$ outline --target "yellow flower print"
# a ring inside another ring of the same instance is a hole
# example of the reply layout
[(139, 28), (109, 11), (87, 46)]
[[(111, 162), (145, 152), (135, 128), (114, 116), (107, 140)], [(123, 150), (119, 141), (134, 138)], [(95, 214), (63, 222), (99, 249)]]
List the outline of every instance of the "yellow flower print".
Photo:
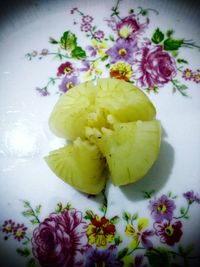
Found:
[(131, 65), (122, 61), (119, 61), (119, 62), (111, 66), (110, 71), (110, 77), (118, 79), (122, 79), (126, 81), (129, 81), (133, 73)]
[(93, 61), (91, 65), (89, 70), (85, 73), (84, 78), (85, 80), (89, 80), (95, 76), (100, 77), (102, 75), (102, 71), (98, 66), (100, 61), (98, 60), (94, 60), (96, 61)]
[(92, 43), (92, 45), (96, 50), (100, 57), (105, 57), (107, 55), (105, 51), (108, 47), (108, 43), (105, 41), (99, 42), (94, 39), (93, 39), (91, 43)]
[(140, 233), (147, 228), (149, 224), (149, 220), (146, 218), (140, 218), (139, 220), (138, 218), (137, 224), (137, 228), (133, 228), (135, 227), (131, 224), (127, 224), (126, 227), (125, 232), (128, 237), (132, 237), (136, 238), (138, 235), (138, 233)]
[(116, 230), (114, 224), (110, 223), (110, 221), (106, 218), (104, 217), (100, 218), (99, 216), (95, 215), (96, 216), (92, 219), (90, 224), (88, 225), (86, 233), (88, 238), (88, 243), (94, 245), (92, 244), (96, 244), (97, 247), (106, 247), (107, 244), (112, 242), (114, 239), (115, 234)]
[(135, 227), (131, 224), (127, 224), (125, 229), (125, 233), (128, 237), (132, 238), (131, 242), (129, 246), (132, 250), (133, 250), (138, 247), (140, 242), (142, 243), (143, 247), (147, 248), (151, 248), (153, 245), (149, 238), (150, 237), (154, 235), (154, 231), (150, 230), (147, 230), (147, 228), (149, 224), (149, 220), (146, 218), (139, 218), (137, 222), (137, 227)]

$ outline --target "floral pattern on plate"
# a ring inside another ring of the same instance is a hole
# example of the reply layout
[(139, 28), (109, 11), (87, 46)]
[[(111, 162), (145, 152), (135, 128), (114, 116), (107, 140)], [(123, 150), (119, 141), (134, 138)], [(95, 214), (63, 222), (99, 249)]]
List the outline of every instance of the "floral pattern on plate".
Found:
[[(108, 206), (105, 191), (102, 192), (103, 199), (99, 214), (90, 209), (81, 212), (78, 207), (73, 207), (69, 204), (57, 203), (55, 210), (41, 221), (42, 205), (33, 207), (28, 200), (23, 202), (24, 208), (23, 215), (28, 221), (19, 222), (9, 218), (0, 224), (1, 237), (7, 242), (15, 241), (17, 247), (16, 252), (26, 260), (27, 266), (32, 267), (37, 265), (53, 267), (58, 266), (83, 266), (87, 267), (98, 266), (119, 266), (140, 267), (151, 266), (155, 267), (162, 266), (170, 267), (193, 266), (193, 261), (199, 259), (199, 255), (195, 255), (195, 244), (188, 243), (183, 245), (183, 238), (188, 221), (192, 218), (190, 211), (191, 206), (200, 204), (200, 195), (192, 190), (175, 197), (171, 192), (163, 195), (153, 196), (153, 192), (144, 192), (144, 202), (149, 213), (147, 217), (140, 216), (138, 211), (134, 209), (132, 213), (125, 211), (112, 217), (108, 217), (107, 212)], [(45, 57), (56, 57), (58, 65), (55, 71), (55, 76), (50, 78), (44, 86), (36, 87), (36, 91), (45, 96), (55, 93), (63, 94), (80, 82), (90, 80), (95, 80), (100, 77), (111, 77), (124, 80), (139, 86), (148, 92), (159, 92), (163, 86), (171, 84), (173, 92), (177, 92), (186, 97), (189, 93), (185, 81), (198, 84), (200, 80), (200, 69), (190, 69), (188, 60), (181, 56), (182, 49), (191, 48), (200, 48), (194, 41), (176, 37), (174, 30), (170, 29), (165, 32), (158, 26), (150, 35), (146, 32), (151, 22), (150, 15), (159, 17), (159, 12), (154, 9), (135, 8), (128, 11), (127, 16), (120, 16), (120, 0), (118, 0), (115, 6), (111, 8), (111, 13), (109, 18), (104, 19), (105, 26), (110, 33), (96, 26), (94, 17), (84, 13), (76, 7), (70, 11), (74, 21), (74, 26), (81, 31), (80, 35), (86, 36), (88, 43), (82, 47), (80, 43), (81, 38), (69, 30), (65, 31), (58, 40), (50, 36), (49, 41), (56, 49), (51, 50), (44, 48), (39, 51), (33, 51), (25, 55), (29, 61), (37, 58), (41, 60)], [(180, 208), (177, 199), (186, 204)]]
[(111, 14), (109, 18), (103, 19), (111, 33), (107, 36), (105, 32), (96, 25), (94, 17), (84, 13), (76, 7), (71, 10), (71, 14), (74, 19), (74, 25), (79, 27), (81, 34), (85, 35), (88, 40), (88, 44), (82, 48), (79, 43), (79, 37), (69, 30), (65, 31), (58, 41), (50, 36), (49, 42), (58, 47), (56, 51), (50, 51), (44, 48), (40, 52), (33, 51), (25, 55), (30, 61), (35, 57), (42, 58), (48, 56), (55, 56), (60, 62), (57, 69), (55, 77), (51, 77), (45, 86), (35, 88), (41, 95), (46, 96), (50, 94), (50, 86), (58, 82), (58, 93), (63, 94), (78, 83), (89, 80), (95, 80), (100, 77), (111, 77), (119, 79), (123, 79), (138, 86), (147, 91), (159, 92), (160, 89), (167, 84), (171, 84), (173, 92), (179, 91), (183, 96), (188, 96), (188, 88), (184, 82), (186, 80), (197, 83), (200, 83), (200, 70), (191, 70), (188, 66), (188, 61), (181, 57), (181, 50), (186, 47), (189, 48), (200, 48), (194, 41), (176, 37), (173, 28), (164, 32), (158, 26), (152, 33), (150, 37), (147, 31), (150, 21), (149, 13), (154, 13), (155, 16), (159, 15), (159, 11), (152, 9), (145, 9), (141, 7), (129, 10), (127, 16), (121, 18), (120, 9), (120, 0), (118, 0), (116, 6), (111, 8)]
[[(3, 222), (1, 230), (5, 240), (12, 238), (16, 239), (20, 245), (16, 250), (19, 255), (27, 258), (28, 266), (34, 266), (38, 263), (42, 266), (58, 266), (62, 267), (67, 266), (83, 266), (87, 267), (92, 266), (158, 266), (165, 261), (165, 266), (192, 266), (193, 260), (200, 259), (198, 255), (193, 255), (194, 244), (188, 243), (188, 246), (182, 246), (181, 242), (184, 232), (185, 220), (190, 220), (190, 209), (191, 205), (200, 205), (200, 196), (192, 190), (182, 194), (186, 205), (178, 208), (176, 204), (178, 197), (170, 193), (153, 197), (154, 191), (150, 192), (143, 192), (147, 208), (149, 211), (149, 217), (140, 217), (139, 212), (134, 210), (132, 214), (125, 211), (121, 214), (117, 214), (111, 218), (107, 217), (108, 206), (105, 191), (102, 192), (103, 199), (99, 214), (95, 213), (91, 210), (80, 211), (69, 204), (65, 205), (58, 203), (54, 211), (46, 218), (40, 222), (41, 208), (40, 204), (34, 209), (28, 201), (23, 202), (25, 209), (22, 214), (29, 220), (29, 223), (17, 223), (10, 219)], [(122, 230), (123, 234), (118, 230)]]

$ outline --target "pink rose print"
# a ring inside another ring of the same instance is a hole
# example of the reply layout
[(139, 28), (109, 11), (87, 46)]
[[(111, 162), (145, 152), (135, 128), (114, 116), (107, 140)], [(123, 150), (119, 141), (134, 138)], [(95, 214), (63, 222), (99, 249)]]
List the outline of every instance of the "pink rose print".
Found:
[(41, 266), (55, 267), (82, 266), (84, 257), (83, 259), (84, 246), (86, 245), (85, 230), (84, 231), (85, 224), (82, 220), (82, 214), (74, 209), (68, 210), (66, 209), (59, 214), (53, 213), (47, 218), (34, 230), (32, 240), (32, 250), (35, 257), (39, 262)]
[(158, 45), (159, 46), (150, 46), (144, 47), (137, 53), (137, 72), (136, 77), (138, 81), (138, 84), (144, 88), (146, 87), (147, 88), (152, 89), (155, 87), (160, 87), (172, 80), (176, 75), (177, 73), (177, 69), (176, 65), (175, 60), (168, 52), (164, 51), (162, 47)]

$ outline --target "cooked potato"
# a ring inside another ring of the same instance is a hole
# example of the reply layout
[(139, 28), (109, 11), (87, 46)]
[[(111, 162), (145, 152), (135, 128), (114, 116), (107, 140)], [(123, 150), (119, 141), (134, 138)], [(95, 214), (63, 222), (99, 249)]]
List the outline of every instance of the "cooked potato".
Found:
[(84, 132), (85, 127), (88, 123), (88, 117), (90, 113), (94, 112), (94, 107), (96, 96), (96, 91), (92, 82), (85, 82), (87, 83), (80, 84), (75, 87), (66, 93), (67, 94), (62, 95), (56, 104), (50, 116), (49, 123), (50, 128), (54, 134), (58, 135), (57, 136), (65, 138), (69, 140), (74, 140), (78, 137), (84, 138)]
[(83, 141), (79, 138), (74, 141), (74, 142), (63, 147), (57, 150), (50, 152), (49, 156), (45, 158), (47, 163), (54, 173), (61, 179), (77, 189), (83, 192), (90, 194), (97, 194), (101, 192), (105, 185), (106, 181), (106, 175), (105, 173), (106, 169), (105, 162), (99, 150), (96, 146), (91, 144), (87, 141)]
[(156, 112), (155, 108), (147, 96), (139, 89), (130, 83), (123, 81), (125, 80), (107, 79), (99, 79), (97, 83), (97, 88), (96, 106), (104, 110), (107, 114), (111, 114), (114, 117), (120, 122), (128, 122), (140, 120), (144, 121), (148, 121), (154, 119)]
[(152, 166), (156, 159), (157, 159), (160, 148), (161, 130), (160, 126), (160, 122), (156, 120), (150, 121), (141, 121), (125, 123), (120, 123), (114, 124), (114, 129), (112, 130), (104, 128), (102, 132), (96, 131), (93, 129), (87, 129), (87, 133), (90, 137), (93, 142), (96, 143), (102, 153), (105, 157), (110, 171), (113, 184), (118, 185), (118, 186), (127, 184), (132, 183), (143, 177), (148, 171)]
[(50, 128), (57, 136), (62, 137), (73, 142), (64, 147), (52, 152), (46, 158), (48, 165), (55, 173), (59, 177), (69, 184), (81, 191), (91, 194), (97, 194), (104, 188), (106, 181), (106, 176), (105, 172), (107, 165), (111, 175), (112, 182), (118, 186), (134, 182), (143, 177), (151, 167), (157, 158), (159, 152), (161, 131), (160, 122), (155, 120), (156, 110), (149, 98), (139, 89), (133, 85), (125, 81), (108, 78), (109, 79), (98, 79), (96, 86), (91, 82), (85, 82), (71, 89), (58, 100), (51, 114), (49, 121)]

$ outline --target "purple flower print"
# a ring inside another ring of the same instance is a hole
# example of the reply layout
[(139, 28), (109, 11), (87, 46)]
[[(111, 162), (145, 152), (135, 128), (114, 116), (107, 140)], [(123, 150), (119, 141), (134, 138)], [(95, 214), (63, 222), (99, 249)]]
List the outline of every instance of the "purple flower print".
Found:
[(197, 193), (196, 195), (192, 189), (191, 191), (189, 191), (183, 194), (183, 195), (191, 205), (194, 201), (195, 202), (199, 204), (200, 204), (200, 197)]
[(193, 76), (193, 73), (191, 69), (187, 68), (183, 71), (182, 77), (186, 80), (192, 80)]
[(93, 35), (93, 36), (96, 40), (100, 41), (104, 38), (104, 34), (105, 35), (103, 31), (99, 30), (97, 31), (95, 31)]
[(23, 239), (25, 237), (26, 233), (27, 227), (24, 226), (24, 224), (18, 224), (14, 226), (13, 231), (14, 238), (18, 240), (19, 241)]
[(73, 87), (78, 84), (78, 80), (77, 76), (70, 76), (72, 77), (65, 76), (62, 81), (60, 85), (59, 84), (59, 89), (60, 91), (65, 93), (66, 92)]
[(145, 257), (141, 254), (137, 254), (134, 258), (133, 267), (148, 267), (147, 264), (143, 264), (144, 258)]
[(36, 87), (36, 91), (42, 96), (46, 96), (50, 95), (50, 94), (47, 89), (46, 87), (42, 88)]
[(86, 47), (86, 50), (90, 53), (88, 54), (92, 57), (95, 57), (97, 54), (97, 49), (94, 47), (89, 45), (89, 46)]
[(45, 48), (43, 49), (42, 50), (40, 54), (43, 56), (44, 56), (48, 55), (49, 51), (49, 50)]
[(151, 249), (153, 246), (153, 244), (151, 240), (149, 239), (155, 234), (153, 230), (147, 230), (149, 229), (143, 230), (147, 227), (148, 221), (148, 220), (144, 218), (138, 221), (137, 229), (131, 224), (127, 224), (125, 231), (126, 235), (132, 238), (135, 242), (139, 244), (141, 241), (142, 246), (146, 249)]
[(141, 233), (140, 237), (141, 243), (142, 244), (144, 248), (149, 249), (153, 247), (153, 244), (151, 240), (149, 240), (149, 237), (152, 237), (154, 235), (154, 231), (150, 230), (145, 230), (145, 231)]
[(164, 220), (164, 219), (169, 220), (171, 220), (173, 215), (173, 211), (174, 211), (176, 207), (173, 200), (169, 199), (166, 195), (162, 195), (159, 199), (150, 200), (150, 204), (149, 207), (151, 211), (151, 213), (153, 217), (156, 222), (160, 222)]
[(90, 68), (90, 62), (86, 60), (82, 61), (82, 63), (83, 67), (82, 67), (77, 70), (82, 71), (88, 71)]
[(141, 33), (147, 28), (149, 22), (148, 18), (145, 23), (140, 23), (133, 14), (129, 16), (124, 18), (119, 22), (117, 23), (116, 27), (118, 34), (119, 38), (130, 39), (134, 39), (137, 35)]
[(141, 52), (136, 53), (136, 59), (137, 65), (136, 63), (137, 68), (136, 73), (137, 73), (135, 77), (138, 81), (139, 86), (144, 87), (151, 89), (162, 86), (170, 81), (175, 77), (177, 73), (177, 69), (176, 65), (175, 60), (170, 54), (165, 51), (164, 51), (162, 47), (158, 45), (159, 46), (148, 46), (144, 47), (139, 51)]
[(179, 241), (182, 235), (182, 225), (181, 221), (177, 221), (173, 222), (165, 221), (161, 223), (154, 223), (154, 226), (156, 235), (160, 237), (160, 241), (161, 243), (165, 243), (168, 245), (172, 246)]
[(110, 63), (115, 63), (118, 61), (125, 61), (129, 63), (133, 63), (133, 51), (134, 53), (137, 49), (137, 44), (136, 40), (135, 40), (131, 42), (128, 41), (123, 39), (119, 39), (114, 46), (109, 49), (108, 49), (106, 53), (110, 56)]
[(12, 233), (14, 228), (15, 223), (11, 220), (5, 220), (2, 226), (2, 231), (7, 234), (10, 233)]
[(74, 14), (78, 9), (79, 8), (75, 7), (71, 9), (70, 14)]
[(196, 72), (193, 73), (193, 81), (196, 83), (200, 83), (200, 69), (197, 69)]
[(93, 17), (89, 16), (90, 15), (86, 15), (82, 17), (82, 22), (86, 24), (88, 24), (92, 22), (93, 21)]
[(111, 17), (110, 19), (105, 19), (105, 20), (107, 23), (108, 27), (110, 27), (115, 33), (117, 30), (117, 22), (115, 17)]
[(34, 256), (39, 262), (41, 266), (50, 267), (54, 267), (83, 266), (84, 257), (83, 253), (85, 249), (87, 241), (85, 237), (85, 222), (82, 221), (82, 214), (74, 209), (68, 210), (67, 209), (58, 214), (53, 213), (41, 223), (39, 225), (33, 232), (33, 236), (31, 240), (32, 244), (32, 251)]
[(81, 31), (82, 31), (86, 32), (91, 31), (92, 27), (92, 25), (88, 23), (83, 23), (85, 24), (81, 24)]
[(89, 247), (86, 252), (86, 260), (85, 267), (91, 267), (100, 266), (111, 267), (115, 266), (116, 267), (122, 267), (123, 265), (122, 261), (120, 261), (117, 257), (117, 249), (115, 248), (110, 247), (106, 250), (102, 250), (91, 247)]

